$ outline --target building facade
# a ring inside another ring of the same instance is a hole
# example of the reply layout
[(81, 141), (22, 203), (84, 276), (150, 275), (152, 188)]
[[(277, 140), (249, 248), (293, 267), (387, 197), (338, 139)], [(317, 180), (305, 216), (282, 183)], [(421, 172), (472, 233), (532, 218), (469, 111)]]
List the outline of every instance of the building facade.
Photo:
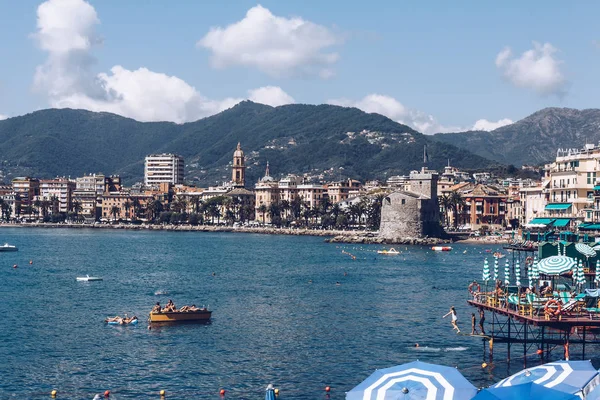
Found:
[(154, 186), (163, 183), (178, 184), (182, 184), (184, 180), (184, 161), (183, 157), (175, 154), (154, 154), (146, 156), (145, 160), (144, 175), (144, 184), (147, 186)]

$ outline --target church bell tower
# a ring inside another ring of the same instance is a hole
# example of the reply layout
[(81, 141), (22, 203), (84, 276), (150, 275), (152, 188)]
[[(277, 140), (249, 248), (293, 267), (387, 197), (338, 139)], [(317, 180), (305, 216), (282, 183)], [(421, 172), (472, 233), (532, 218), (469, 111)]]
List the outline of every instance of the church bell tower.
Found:
[(238, 187), (243, 188), (245, 185), (245, 159), (243, 151), (241, 150), (241, 146), (239, 141), (237, 147), (233, 155), (232, 180), (233, 187)]

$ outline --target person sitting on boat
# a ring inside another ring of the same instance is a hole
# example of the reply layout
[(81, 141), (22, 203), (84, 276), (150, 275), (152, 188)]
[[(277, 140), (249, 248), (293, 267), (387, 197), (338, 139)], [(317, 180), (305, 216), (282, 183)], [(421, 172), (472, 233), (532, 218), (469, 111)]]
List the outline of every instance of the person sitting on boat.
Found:
[(190, 306), (185, 305), (181, 307), (179, 311), (182, 312), (186, 312), (190, 311)]
[(192, 304), (192, 306), (190, 306), (189, 311), (200, 311), (200, 307), (199, 309), (196, 305), (195, 307), (195, 304)]
[(123, 319), (123, 318), (119, 316), (114, 316), (116, 317), (107, 317), (105, 320), (105, 322), (117, 322), (121, 324)]
[(175, 306), (175, 305), (171, 299), (169, 299), (168, 303), (162, 311), (165, 312), (176, 312), (177, 310), (177, 308)]
[(151, 311), (151, 313), (160, 313), (161, 311), (161, 307), (160, 302), (157, 302), (156, 304)]

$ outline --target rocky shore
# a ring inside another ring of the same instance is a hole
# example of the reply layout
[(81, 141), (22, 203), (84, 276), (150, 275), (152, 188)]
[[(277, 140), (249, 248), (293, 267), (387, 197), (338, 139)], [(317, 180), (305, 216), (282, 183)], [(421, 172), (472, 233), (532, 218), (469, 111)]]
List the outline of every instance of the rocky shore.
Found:
[(367, 244), (390, 244), (413, 245), (420, 245), (427, 246), (451, 243), (453, 241), (449, 239), (433, 238), (408, 238), (385, 239), (380, 237), (375, 233), (360, 233), (352, 232), (348, 235), (339, 235), (329, 239), (326, 239), (326, 242), (335, 243)]
[(261, 227), (235, 227), (220, 225), (158, 225), (142, 224), (138, 225), (130, 224), (80, 224), (58, 223), (1, 223), (0, 227), (21, 228), (35, 227), (38, 228), (56, 228), (79, 229), (114, 229), (137, 230), (174, 231), (222, 232), (235, 232), (265, 234), (290, 235), (299, 235), (322, 236), (326, 237), (335, 236), (354, 235), (355, 231), (329, 230), (295, 229), (289, 228)]

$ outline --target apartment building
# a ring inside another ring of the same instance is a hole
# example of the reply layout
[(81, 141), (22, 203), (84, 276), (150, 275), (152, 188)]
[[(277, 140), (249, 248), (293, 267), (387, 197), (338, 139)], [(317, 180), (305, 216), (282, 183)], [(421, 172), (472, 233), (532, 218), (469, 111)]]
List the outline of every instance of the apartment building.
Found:
[(54, 179), (41, 179), (39, 185), (39, 194), (38, 199), (42, 201), (49, 201), (53, 203), (49, 210), (51, 214), (56, 213), (66, 213), (71, 211), (72, 195), (76, 187), (76, 182), (73, 181), (66, 178), (58, 178)]
[(184, 161), (183, 157), (175, 154), (154, 154), (145, 157), (144, 178), (144, 184), (147, 186), (159, 185), (161, 183), (182, 184), (184, 179)]

